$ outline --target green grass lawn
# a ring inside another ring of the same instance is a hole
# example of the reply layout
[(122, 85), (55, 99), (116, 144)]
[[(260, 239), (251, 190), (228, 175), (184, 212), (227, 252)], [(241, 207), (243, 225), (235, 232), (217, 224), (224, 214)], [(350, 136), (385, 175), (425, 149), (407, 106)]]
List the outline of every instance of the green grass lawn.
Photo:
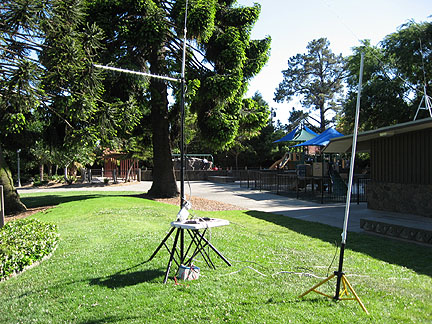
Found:
[[(23, 195), (23, 201), (29, 206), (58, 205), (52, 209), (31, 216), (58, 225), (60, 236), (58, 247), (50, 259), (16, 277), (0, 283), (0, 323), (206, 323), (210, 322), (253, 323), (432, 323), (432, 248), (363, 234), (349, 233), (344, 268), (348, 279), (370, 313), (366, 315), (355, 300), (335, 302), (313, 292), (302, 299), (296, 297), (317, 283), (322, 279), (286, 272), (307, 273), (324, 278), (329, 274), (328, 268), (335, 254), (335, 242), (340, 242), (340, 229), (266, 213), (250, 211), (194, 212), (201, 217), (207, 216), (228, 219), (232, 224), (211, 230), (211, 241), (234, 265), (230, 267), (214, 255), (217, 270), (208, 269), (201, 257), (194, 263), (201, 268), (201, 278), (175, 285), (171, 275), (167, 285), (162, 284), (169, 254), (164, 248), (149, 264), (145, 262), (169, 230), (169, 222), (175, 218), (179, 207), (138, 198), (123, 192), (67, 192), (69, 193)], [(323, 291), (334, 294), (335, 280), (322, 286)], [(337, 270), (338, 254), (329, 272)]]

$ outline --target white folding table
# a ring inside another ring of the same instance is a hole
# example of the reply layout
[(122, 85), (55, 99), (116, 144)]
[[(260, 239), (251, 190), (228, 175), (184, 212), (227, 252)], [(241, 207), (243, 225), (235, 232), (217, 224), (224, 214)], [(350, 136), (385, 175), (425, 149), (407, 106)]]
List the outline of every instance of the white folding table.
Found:
[[(181, 264), (186, 265), (192, 262), (196, 255), (200, 254), (210, 268), (217, 269), (211, 259), (209, 254), (205, 249), (207, 246), (211, 249), (229, 266), (232, 264), (205, 238), (206, 231), (211, 228), (229, 225), (229, 221), (223, 219), (203, 217), (184, 221), (177, 221), (171, 222), (171, 229), (150, 257), (147, 262), (151, 261), (161, 248), (164, 245), (170, 254), (170, 256), (165, 275), (164, 282), (166, 284), (171, 268), (173, 260), (179, 268)], [(166, 242), (171, 235), (176, 229), (176, 232), (172, 248), (170, 249)], [(186, 249), (185, 248), (185, 238), (184, 236), (185, 230), (191, 239)], [(189, 252), (193, 252), (189, 258), (188, 256)]]

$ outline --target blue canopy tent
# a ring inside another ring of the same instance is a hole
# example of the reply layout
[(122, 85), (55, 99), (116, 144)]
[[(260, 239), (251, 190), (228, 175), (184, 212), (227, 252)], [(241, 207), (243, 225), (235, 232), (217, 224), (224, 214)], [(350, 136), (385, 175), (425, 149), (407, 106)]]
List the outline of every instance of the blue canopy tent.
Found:
[(295, 136), (298, 129), (298, 127), (296, 127), (296, 128), (281, 138), (273, 142), (274, 143), (290, 141), (292, 141), (294, 137)]
[(335, 129), (331, 127), (326, 130), (322, 133), (311, 139), (302, 143), (295, 145), (292, 147), (309, 146), (325, 146), (329, 143), (331, 138), (334, 138), (343, 136), (343, 134), (342, 134)]
[(302, 128), (296, 127), (295, 129), (278, 140), (274, 141), (273, 143), (285, 142), (292, 141), (298, 141), (296, 142), (302, 141), (306, 141), (314, 138), (317, 134), (306, 126), (300, 127)]

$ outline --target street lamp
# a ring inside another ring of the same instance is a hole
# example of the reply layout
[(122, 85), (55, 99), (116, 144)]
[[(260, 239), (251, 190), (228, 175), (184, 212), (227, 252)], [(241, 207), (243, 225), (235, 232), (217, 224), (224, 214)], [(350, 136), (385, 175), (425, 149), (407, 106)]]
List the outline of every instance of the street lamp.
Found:
[(21, 149), (18, 149), (17, 152), (17, 166), (18, 174), (17, 187), (21, 187), (20, 176), (20, 161), (19, 154), (21, 151)]

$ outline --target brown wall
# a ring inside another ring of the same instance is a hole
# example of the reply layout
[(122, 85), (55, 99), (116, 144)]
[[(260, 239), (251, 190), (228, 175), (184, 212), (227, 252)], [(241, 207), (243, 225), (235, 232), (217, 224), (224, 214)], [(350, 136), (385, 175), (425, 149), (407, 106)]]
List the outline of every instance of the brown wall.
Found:
[(432, 128), (420, 131), (406, 133), (389, 137), (376, 139), (371, 142), (371, 177), (373, 181), (388, 183), (415, 184), (432, 184)]
[(368, 208), (415, 214), (432, 217), (432, 129), (421, 130), (421, 131), (405, 133), (389, 137), (379, 138), (371, 141), (371, 177), (372, 181), (369, 185), (368, 190)]

